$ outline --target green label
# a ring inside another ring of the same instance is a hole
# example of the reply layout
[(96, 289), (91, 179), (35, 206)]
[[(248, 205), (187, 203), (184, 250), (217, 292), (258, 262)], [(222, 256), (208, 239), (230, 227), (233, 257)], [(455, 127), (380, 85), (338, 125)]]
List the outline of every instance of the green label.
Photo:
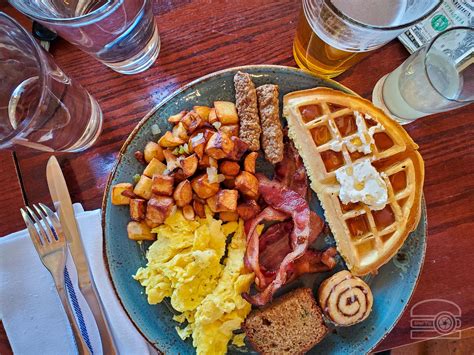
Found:
[(431, 21), (431, 26), (432, 24), (433, 29), (440, 32), (444, 30), (448, 27), (449, 22), (447, 18), (443, 15), (441, 14), (437, 14), (439, 15), (434, 16)]

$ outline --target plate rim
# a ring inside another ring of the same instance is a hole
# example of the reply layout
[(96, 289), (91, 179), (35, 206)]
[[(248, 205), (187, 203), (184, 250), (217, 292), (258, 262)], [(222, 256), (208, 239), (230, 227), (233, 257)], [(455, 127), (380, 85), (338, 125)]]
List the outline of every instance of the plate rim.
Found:
[[(109, 194), (112, 181), (124, 156), (124, 153), (135, 137), (145, 124), (158, 110), (172, 99), (184, 91), (196, 84), (216, 76), (230, 72), (241, 70), (276, 69), (291, 71), (304, 74), (319, 79), (330, 82), (343, 91), (359, 97), (361, 96), (344, 85), (332, 79), (316, 74), (304, 69), (282, 65), (262, 64), (257, 65), (251, 65), (237, 66), (215, 71), (199, 77), (178, 88), (163, 99), (150, 110), (145, 115), (134, 127), (122, 145), (115, 160), (114, 166), (108, 176), (102, 199), (101, 209), (102, 249), (102, 257), (106, 271), (116, 297), (125, 313), (135, 328), (152, 347), (161, 353), (162, 351), (155, 342), (148, 338), (132, 318), (124, 304), (116, 288), (109, 266), (109, 261), (107, 255), (106, 230), (105, 222), (106, 218), (107, 204), (107, 198)], [(370, 352), (374, 349), (384, 340), (397, 324), (402, 316), (405, 312), (417, 286), (424, 266), (427, 244), (427, 232), (428, 222), (426, 204), (424, 194), (422, 194), (421, 209), (421, 214), (425, 216), (423, 221), (420, 219), (419, 223), (423, 222), (423, 226), (425, 233), (425, 242), (423, 246), (420, 263), (420, 270), (418, 274), (413, 287), (402, 310), (397, 316), (393, 324), (385, 333), (366, 353)]]

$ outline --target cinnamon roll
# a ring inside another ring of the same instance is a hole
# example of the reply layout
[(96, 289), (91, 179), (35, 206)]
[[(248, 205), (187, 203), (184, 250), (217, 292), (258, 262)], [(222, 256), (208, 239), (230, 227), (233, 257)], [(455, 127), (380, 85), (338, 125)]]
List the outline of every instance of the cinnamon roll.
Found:
[(335, 324), (341, 326), (349, 326), (360, 322), (367, 318), (371, 311), (373, 303), (373, 296), (369, 287), (364, 281), (357, 277), (352, 275), (349, 271), (345, 270), (333, 275), (327, 279), (320, 285), (318, 293), (319, 297), (319, 303), (325, 315)]

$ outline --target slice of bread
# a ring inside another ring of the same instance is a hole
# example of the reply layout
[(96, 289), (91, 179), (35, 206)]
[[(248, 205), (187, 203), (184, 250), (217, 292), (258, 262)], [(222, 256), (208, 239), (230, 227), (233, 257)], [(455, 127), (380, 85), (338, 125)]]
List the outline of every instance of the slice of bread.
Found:
[(315, 300), (311, 288), (299, 288), (275, 300), (266, 307), (252, 311), (247, 317), (243, 327), (248, 339), (256, 351), (262, 354), (304, 354), (322, 340), (327, 333), (328, 329), (323, 321), (322, 312)]

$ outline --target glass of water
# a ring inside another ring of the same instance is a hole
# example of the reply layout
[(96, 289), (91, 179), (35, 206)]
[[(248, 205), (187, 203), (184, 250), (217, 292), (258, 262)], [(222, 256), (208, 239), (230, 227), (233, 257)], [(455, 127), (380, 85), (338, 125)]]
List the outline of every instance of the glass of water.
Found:
[(19, 145), (44, 151), (68, 151), (72, 152), (84, 150), (92, 145), (100, 134), (102, 125), (102, 113), (98, 104), (85, 89), (76, 82), (68, 77), (41, 48), (32, 36), (14, 20), (5, 14), (0, 12), (0, 149), (9, 149)]
[(28, 16), (54, 31), (59, 35), (117, 72), (124, 74), (133, 74), (141, 72), (147, 69), (154, 63), (158, 56), (160, 48), (160, 40), (156, 23), (153, 15), (151, 0), (50, 0), (46, 1), (30, 0), (8, 0), (14, 7)]
[(402, 124), (409, 123), (418, 118), (435, 113), (443, 112), (466, 105), (474, 101), (474, 29), (470, 27), (453, 27), (434, 38), (431, 43), (423, 47), (413, 54), (393, 72), (386, 75), (379, 80), (373, 91), (372, 100), (375, 105), (380, 107), (392, 118)]

